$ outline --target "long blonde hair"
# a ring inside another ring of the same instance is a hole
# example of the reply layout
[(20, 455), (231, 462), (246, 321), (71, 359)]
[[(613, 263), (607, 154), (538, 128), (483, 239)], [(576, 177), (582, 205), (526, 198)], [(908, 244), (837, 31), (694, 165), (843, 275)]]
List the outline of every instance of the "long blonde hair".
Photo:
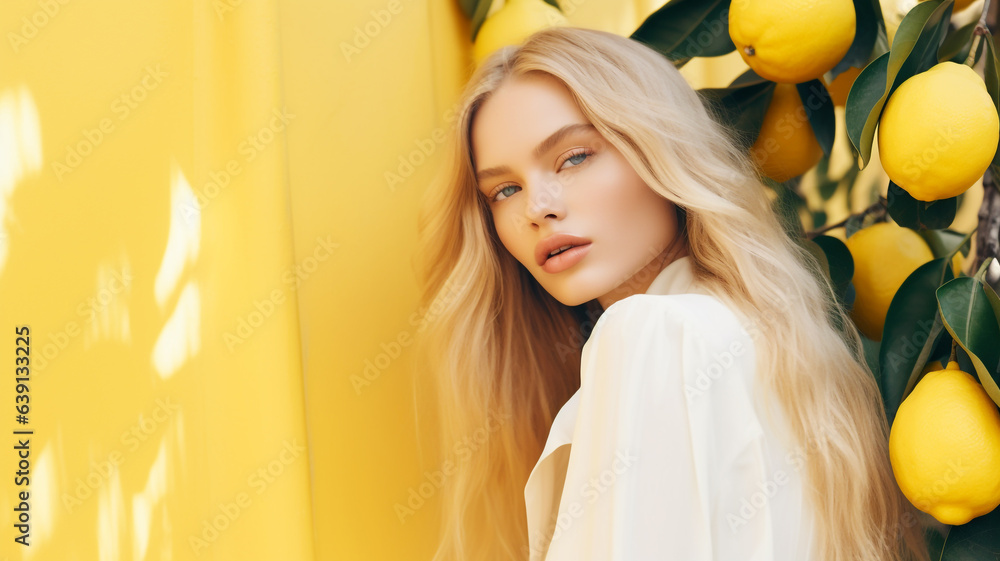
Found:
[[(887, 457), (887, 423), (874, 377), (864, 362), (861, 339), (821, 273), (815, 259), (784, 231), (752, 163), (666, 57), (633, 40), (597, 30), (557, 26), (534, 34), (521, 47), (506, 47), (477, 68), (464, 90), (439, 177), (427, 192), (420, 211), (418, 249), (414, 264), (421, 287), (421, 307), (428, 311), (419, 339), (420, 385), (435, 390), (441, 442), (449, 451), (452, 471), (442, 489), (443, 529), (435, 560), (527, 559), (528, 542), (523, 492), (527, 477), (539, 456), (556, 411), (579, 387), (580, 349), (600, 310), (593, 302), (570, 308), (552, 298), (499, 242), (485, 198), (477, 188), (469, 134), (477, 109), (508, 79), (533, 72), (547, 73), (566, 86), (588, 120), (620, 151), (651, 189), (678, 206), (697, 278), (754, 322), (759, 378), (781, 406), (800, 449), (805, 450), (807, 494), (816, 516), (816, 558), (830, 561), (926, 559), (927, 554), (917, 513), (897, 489)], [(473, 434), (479, 435), (475, 453), (458, 447)]]

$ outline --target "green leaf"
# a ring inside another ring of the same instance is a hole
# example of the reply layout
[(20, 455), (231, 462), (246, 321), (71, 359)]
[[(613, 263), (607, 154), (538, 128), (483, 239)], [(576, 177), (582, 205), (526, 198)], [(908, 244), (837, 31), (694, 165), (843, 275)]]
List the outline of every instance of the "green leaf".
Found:
[(943, 551), (951, 526), (943, 525), (940, 529), (934, 526), (924, 526), (924, 534), (925, 540), (928, 546), (928, 551), (930, 555), (930, 559), (940, 561)]
[[(976, 274), (974, 278), (982, 283), (983, 289), (991, 306), (995, 317), (1000, 325), (1000, 297), (991, 285), (987, 278), (987, 273), (997, 261), (996, 257), (991, 257), (982, 263), (980, 269)], [(1000, 364), (993, 370), (996, 375), (1000, 376)]]
[(872, 55), (872, 59), (876, 58), (889, 51), (889, 43), (887, 33), (884, 22), (881, 18), (881, 9), (879, 6), (877, 10), (879, 14), (879, 22), (878, 33)]
[(947, 330), (968, 355), (974, 365), (980, 381), (983, 387), (996, 404), (1000, 405), (1000, 389), (993, 377), (996, 366), (1000, 361), (1000, 346), (996, 345), (1000, 338), (1000, 328), (982, 282), (972, 277), (960, 277), (946, 283), (937, 290), (938, 307)]
[(822, 210), (812, 211), (813, 228), (820, 228), (826, 225), (828, 218), (826, 211)]
[(979, 20), (974, 21), (960, 28), (946, 36), (944, 41), (938, 51), (938, 60), (942, 62), (950, 60), (959, 64), (963, 64), (967, 58), (971, 49), (972, 44), (973, 32)]
[[(828, 281), (840, 307), (845, 310), (849, 310), (854, 298), (852, 287), (850, 281), (853, 274), (853, 259), (846, 247), (840, 240), (827, 236), (819, 235), (812, 239), (798, 237), (797, 241), (814, 256), (822, 270), (819, 274), (823, 276), (819, 281), (824, 284)], [(844, 331), (844, 323), (841, 315), (835, 310), (830, 310), (830, 319), (840, 333)]]
[(927, 242), (935, 257), (946, 257), (950, 260), (956, 252), (961, 251), (963, 255), (967, 255), (970, 249), (972, 233), (966, 234), (954, 230), (946, 229), (938, 229), (934, 230), (922, 230), (917, 233)]
[(672, 61), (675, 67), (675, 68), (679, 69), (681, 68), (689, 62), (690, 62), (691, 58), (680, 58), (682, 59), (677, 59)]
[(760, 76), (751, 69), (748, 69), (730, 83), (727, 87), (730, 88), (734, 88), (740, 86), (744, 86), (768, 82), (768, 80)]
[(974, 519), (963, 525), (951, 527), (943, 546), (940, 561), (972, 561), (995, 560), (1000, 559), (1000, 507), (989, 513)]
[(459, 5), (463, 13), (467, 18), (471, 19), (475, 13), (477, 5), (480, 0), (459, 0)]
[(859, 215), (853, 215), (846, 220), (845, 227), (845, 237), (848, 238), (862, 228), (863, 224), (863, 218)]
[(943, 324), (938, 316), (937, 303), (934, 297), (935, 292), (944, 282), (952, 277), (950, 268), (944, 258), (938, 258), (922, 265), (909, 275), (897, 291), (890, 304), (885, 323), (879, 357), (882, 384), (881, 389), (887, 416), (891, 423), (901, 402), (916, 383), (916, 379), (929, 361), (934, 346), (943, 329)]
[(984, 282), (983, 285), (984, 291), (997, 319), (998, 323), (1000, 323), (1000, 297), (994, 289), (989, 284)]
[(971, 66), (975, 67), (978, 63), (984, 51), (985, 41), (980, 41), (976, 48), (976, 51), (974, 56), (973, 65)]
[(829, 279), (830, 277), (830, 268), (828, 260), (824, 251), (815, 241), (807, 238), (801, 238), (796, 241), (806, 249), (817, 261), (824, 275)]
[(838, 298), (845, 309), (849, 309), (850, 305), (847, 301), (847, 294), (854, 272), (854, 260), (846, 245), (840, 239), (827, 235), (818, 235), (812, 239), (825, 254), (828, 265), (831, 282), (835, 289)]
[(854, 39), (848, 51), (831, 71), (831, 80), (850, 67), (863, 68), (868, 62), (877, 38), (882, 16), (881, 10), (877, 5), (877, 0), (854, 0), (854, 6), (856, 21), (856, 29)]
[(892, 87), (888, 92), (887, 99), (897, 87), (907, 79), (930, 68), (938, 63), (937, 54), (947, 32), (953, 5), (952, 0), (928, 0), (915, 7), (904, 17), (894, 37), (890, 52), (890, 61), (888, 69), (888, 75), (892, 82)]
[(822, 149), (825, 156), (829, 157), (832, 150), (835, 136), (836, 119), (833, 101), (827, 89), (820, 80), (816, 79), (807, 82), (796, 84), (797, 90), (804, 107), (812, 129)]
[(884, 102), (888, 65), (890, 53), (885, 53), (867, 65), (857, 77), (849, 92), (845, 108), (845, 121), (849, 137), (854, 147), (863, 157), (863, 167), (870, 157), (875, 130)]
[(736, 49), (730, 38), (728, 27), (729, 0), (672, 0), (649, 16), (630, 37), (658, 51), (671, 60), (718, 56), (726, 54)]
[(953, 197), (929, 202), (921, 201), (914, 198), (902, 188), (890, 181), (887, 196), (889, 215), (901, 226), (907, 227), (915, 230), (947, 228), (954, 220), (957, 210), (957, 197)]
[(562, 9), (559, 4), (557, 0), (544, 0), (546, 3), (552, 6), (561, 11), (562, 11)]
[(835, 193), (839, 185), (839, 182), (830, 180), (826, 180), (819, 184), (818, 190), (822, 199), (827, 202)]
[(718, 121), (733, 132), (737, 140), (746, 151), (751, 147), (759, 134), (761, 126), (773, 95), (775, 83), (767, 80), (729, 88), (708, 88), (697, 90), (709, 104)]
[(862, 335), (861, 337), (863, 348), (864, 358), (869, 368), (873, 374), (877, 384), (881, 387), (881, 374), (878, 362), (878, 358), (880, 350), (880, 342), (874, 341)]
[[(938, 361), (941, 365), (946, 366), (950, 358), (952, 346), (952, 339), (943, 326), (943, 323), (940, 318), (940, 314), (938, 314), (936, 319), (941, 329), (941, 334), (936, 345), (932, 350), (930, 356), (928, 357), (930, 361)], [(960, 347), (956, 347), (956, 360), (960, 360), (967, 359), (967, 355), (962, 351)]]
[(475, 41), (479, 31), (489, 12), (493, 0), (478, 0), (473, 14), (471, 19), (472, 35), (472, 41)]
[[(996, 47), (990, 35), (986, 35), (982, 37), (982, 42), (985, 43), (986, 58), (984, 66), (984, 78), (987, 90), (993, 101), (995, 109), (1000, 110), (1000, 69), (998, 69), (998, 61), (996, 53)], [(1000, 151), (996, 151), (992, 161), (992, 165), (1000, 165)]]
[[(829, 157), (825, 156), (820, 159), (815, 169), (817, 184), (817, 190), (824, 201), (828, 201), (836, 191), (839, 182), (833, 179), (829, 175)], [(819, 227), (819, 224), (814, 224), (814, 227)], [(851, 166), (852, 169), (857, 166)]]
[[(856, 164), (848, 168), (843, 177), (838, 180), (838, 188), (843, 185), (847, 187), (848, 195), (849, 197), (851, 187), (855, 185), (859, 174), (861, 170)], [(856, 154), (853, 161), (857, 160)]]
[[(865, 72), (860, 74), (849, 94), (847, 105), (847, 121), (849, 137), (861, 155), (864, 166), (870, 158), (875, 127), (886, 102), (897, 87), (908, 78), (931, 67), (937, 62), (936, 55), (946, 32), (953, 5), (952, 0), (927, 0), (914, 6), (903, 19), (895, 34), (887, 60), (883, 61), (881, 56), (868, 66), (877, 65), (863, 83), (852, 112), (851, 98)], [(885, 64), (885, 79), (881, 86), (883, 92), (873, 100), (873, 91), (878, 89), (877, 81), (881, 74), (881, 64)]]

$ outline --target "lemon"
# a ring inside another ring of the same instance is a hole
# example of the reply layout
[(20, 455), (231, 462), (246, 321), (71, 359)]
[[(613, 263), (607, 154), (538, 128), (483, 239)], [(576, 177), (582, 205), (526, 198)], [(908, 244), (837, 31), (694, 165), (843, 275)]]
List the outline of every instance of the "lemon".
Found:
[(855, 287), (856, 297), (850, 315), (860, 331), (867, 337), (875, 341), (881, 341), (885, 320), (891, 300), (906, 278), (921, 265), (933, 259), (931, 250), (924, 240), (913, 230), (901, 227), (893, 223), (878, 223), (856, 232), (847, 239), (846, 244), (854, 260), (854, 275), (852, 281)]
[(964, 258), (961, 252), (956, 252), (951, 261), (952, 270), (955, 277), (958, 277), (962, 271), (964, 267)]
[(991, 162), (1000, 138), (1000, 118), (982, 79), (969, 66), (946, 61), (904, 81), (889, 98), (878, 127), (878, 147), (882, 165), (889, 178), (917, 200), (930, 201), (952, 197), (964, 192), (981, 178)]
[(1000, 411), (982, 387), (970, 374), (960, 370), (957, 362), (951, 361), (946, 368), (926, 374), (899, 407), (890, 432), (889, 443), (890, 460), (897, 483), (909, 501), (944, 524), (959, 525), (990, 512), (1000, 504)]
[(839, 74), (829, 83), (827, 87), (834, 105), (842, 107), (846, 106), (846, 101), (850, 90), (855, 80), (860, 73), (862, 69), (852, 66)]
[(852, 44), (856, 30), (856, 16), (852, 0), (812, 0), (806, 4), (800, 0), (741, 0), (732, 3), (729, 14), (729, 34), (743, 60), (759, 75), (775, 82), (798, 83), (818, 78), (831, 69), (842, 59)]
[(776, 84), (771, 102), (765, 114), (759, 135), (750, 150), (752, 157), (763, 174), (781, 183), (802, 174), (817, 164), (822, 157), (823, 153), (806, 115), (802, 101), (794, 84)]
[(477, 65), (495, 51), (505, 46), (519, 44), (535, 32), (550, 27), (569, 24), (567, 20), (559, 10), (541, 0), (507, 0), (501, 8), (485, 20), (480, 28), (473, 46), (473, 57)]

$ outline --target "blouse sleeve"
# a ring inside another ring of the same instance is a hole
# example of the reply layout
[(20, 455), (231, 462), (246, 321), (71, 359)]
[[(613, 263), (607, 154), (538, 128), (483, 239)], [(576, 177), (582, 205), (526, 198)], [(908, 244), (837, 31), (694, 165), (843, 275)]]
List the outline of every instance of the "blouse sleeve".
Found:
[(719, 299), (701, 294), (653, 295), (639, 294), (617, 302), (604, 311), (583, 351), (579, 404), (555, 528), (544, 557), (547, 561), (740, 560), (773, 560), (771, 512), (755, 498), (767, 480), (761, 429), (750, 394), (755, 367), (753, 341), (733, 314)]

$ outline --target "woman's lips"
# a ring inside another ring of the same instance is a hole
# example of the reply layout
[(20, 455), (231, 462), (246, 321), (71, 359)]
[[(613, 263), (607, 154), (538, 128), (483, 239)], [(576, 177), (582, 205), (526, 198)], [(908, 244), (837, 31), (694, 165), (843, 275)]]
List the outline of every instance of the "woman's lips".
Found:
[(591, 243), (585, 243), (571, 248), (549, 258), (542, 264), (542, 268), (546, 273), (555, 274), (561, 272), (573, 266), (582, 260), (591, 249)]
[(591, 240), (570, 234), (566, 233), (556, 233), (542, 240), (536, 245), (535, 252), (536, 263), (542, 267), (549, 258), (553, 251), (566, 246), (582, 246), (591, 243)]

